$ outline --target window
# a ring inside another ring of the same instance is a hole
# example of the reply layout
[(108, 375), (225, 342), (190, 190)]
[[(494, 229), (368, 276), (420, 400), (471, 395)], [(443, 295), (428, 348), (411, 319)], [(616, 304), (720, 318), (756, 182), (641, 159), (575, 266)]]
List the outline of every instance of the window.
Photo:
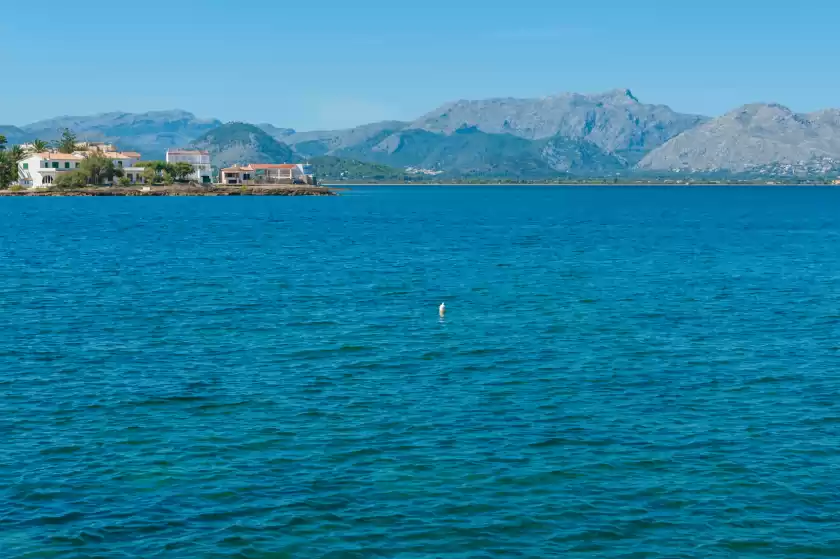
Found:
[(65, 169), (70, 169), (70, 162), (66, 162), (65, 165)]
[(75, 165), (75, 168), (79, 168), (80, 167), (80, 163), (77, 162)]
[(119, 160), (118, 161), (117, 163), (119, 167), (123, 167), (123, 161)]
[(59, 168), (59, 163), (57, 162), (53, 162), (52, 164), (52, 168), (57, 169)]
[(24, 170), (28, 170), (29, 168), (28, 163), (23, 163), (23, 168)]

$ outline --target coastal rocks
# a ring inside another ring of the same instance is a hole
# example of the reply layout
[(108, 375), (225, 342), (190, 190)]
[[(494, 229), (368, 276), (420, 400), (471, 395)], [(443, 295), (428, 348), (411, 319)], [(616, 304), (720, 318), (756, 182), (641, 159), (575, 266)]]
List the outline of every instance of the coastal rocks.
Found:
[(128, 188), (95, 188), (58, 190), (32, 189), (14, 191), (8, 190), (0, 192), (0, 197), (102, 197), (116, 196), (120, 197), (177, 196), (187, 197), (192, 196), (334, 196), (338, 193), (331, 188), (307, 186), (293, 186), (271, 188), (259, 187), (172, 188), (163, 187), (147, 190)]

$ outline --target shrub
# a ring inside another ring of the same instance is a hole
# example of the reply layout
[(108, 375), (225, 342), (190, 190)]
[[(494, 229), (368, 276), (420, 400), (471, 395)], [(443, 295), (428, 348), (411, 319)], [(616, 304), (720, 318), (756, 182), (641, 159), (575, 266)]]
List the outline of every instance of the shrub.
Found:
[(126, 177), (124, 176), (118, 179), (118, 185), (122, 187), (127, 187), (131, 185), (131, 181)]
[(82, 188), (88, 185), (88, 175), (81, 170), (74, 170), (68, 172), (59, 174), (54, 183), (57, 188)]

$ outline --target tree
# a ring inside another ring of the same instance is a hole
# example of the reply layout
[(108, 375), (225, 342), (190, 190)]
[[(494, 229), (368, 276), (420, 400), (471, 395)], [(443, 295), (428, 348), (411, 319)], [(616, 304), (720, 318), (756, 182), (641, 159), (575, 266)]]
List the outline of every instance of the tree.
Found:
[(68, 154), (72, 153), (76, 150), (77, 136), (73, 132), (66, 128), (65, 128), (62, 134), (61, 138), (57, 143), (58, 152)]
[(4, 151), (0, 151), (0, 190), (6, 190), (15, 179), (12, 178), (12, 166), (10, 162), (9, 154)]
[(11, 157), (15, 163), (20, 163), (26, 156), (25, 151), (18, 145), (14, 145), (8, 152)]
[(35, 139), (31, 144), (33, 153), (39, 153), (44, 152), (48, 150), (49, 146), (47, 142), (39, 139)]
[(151, 161), (140, 161), (136, 162), (136, 166), (141, 167), (149, 167), (153, 168), (157, 172), (161, 172), (165, 170), (170, 165), (164, 161), (156, 160)]
[(21, 147), (16, 145), (7, 151), (5, 148), (6, 142), (5, 137), (0, 136), (0, 166), (0, 189), (7, 189), (11, 184), (19, 179), (19, 168), (20, 162), (24, 159), (25, 155), (24, 151)]
[(111, 182), (115, 176), (122, 176), (122, 170), (115, 167), (112, 160), (94, 153), (86, 157), (82, 162), (79, 169), (82, 174), (86, 177), (88, 183), (94, 185), (100, 185), (106, 182)]
[(145, 167), (142, 173), (143, 182), (149, 185), (151, 185), (158, 181), (158, 176), (157, 172), (153, 166), (143, 166)]
[(170, 166), (169, 172), (174, 176), (176, 180), (181, 181), (186, 181), (189, 176), (193, 174), (194, 170), (192, 165), (186, 162), (176, 162)]
[(174, 180), (174, 177), (168, 170), (163, 172), (163, 181), (165, 185), (169, 185), (173, 184)]

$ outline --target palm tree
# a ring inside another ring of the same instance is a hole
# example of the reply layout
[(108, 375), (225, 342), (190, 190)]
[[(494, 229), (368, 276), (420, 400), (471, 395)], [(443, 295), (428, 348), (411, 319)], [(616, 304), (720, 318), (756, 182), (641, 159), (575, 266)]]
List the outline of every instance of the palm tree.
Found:
[(19, 179), (19, 165), (26, 157), (26, 152), (18, 145), (14, 145), (8, 152), (8, 158), (11, 164), (11, 179), (13, 183)]
[(45, 141), (38, 139), (36, 139), (31, 142), (31, 148), (34, 153), (39, 153), (47, 151), (50, 145)]
[(26, 155), (24, 150), (18, 145), (13, 145), (9, 151), (10, 157), (11, 155), (12, 160), (18, 163), (24, 159)]

